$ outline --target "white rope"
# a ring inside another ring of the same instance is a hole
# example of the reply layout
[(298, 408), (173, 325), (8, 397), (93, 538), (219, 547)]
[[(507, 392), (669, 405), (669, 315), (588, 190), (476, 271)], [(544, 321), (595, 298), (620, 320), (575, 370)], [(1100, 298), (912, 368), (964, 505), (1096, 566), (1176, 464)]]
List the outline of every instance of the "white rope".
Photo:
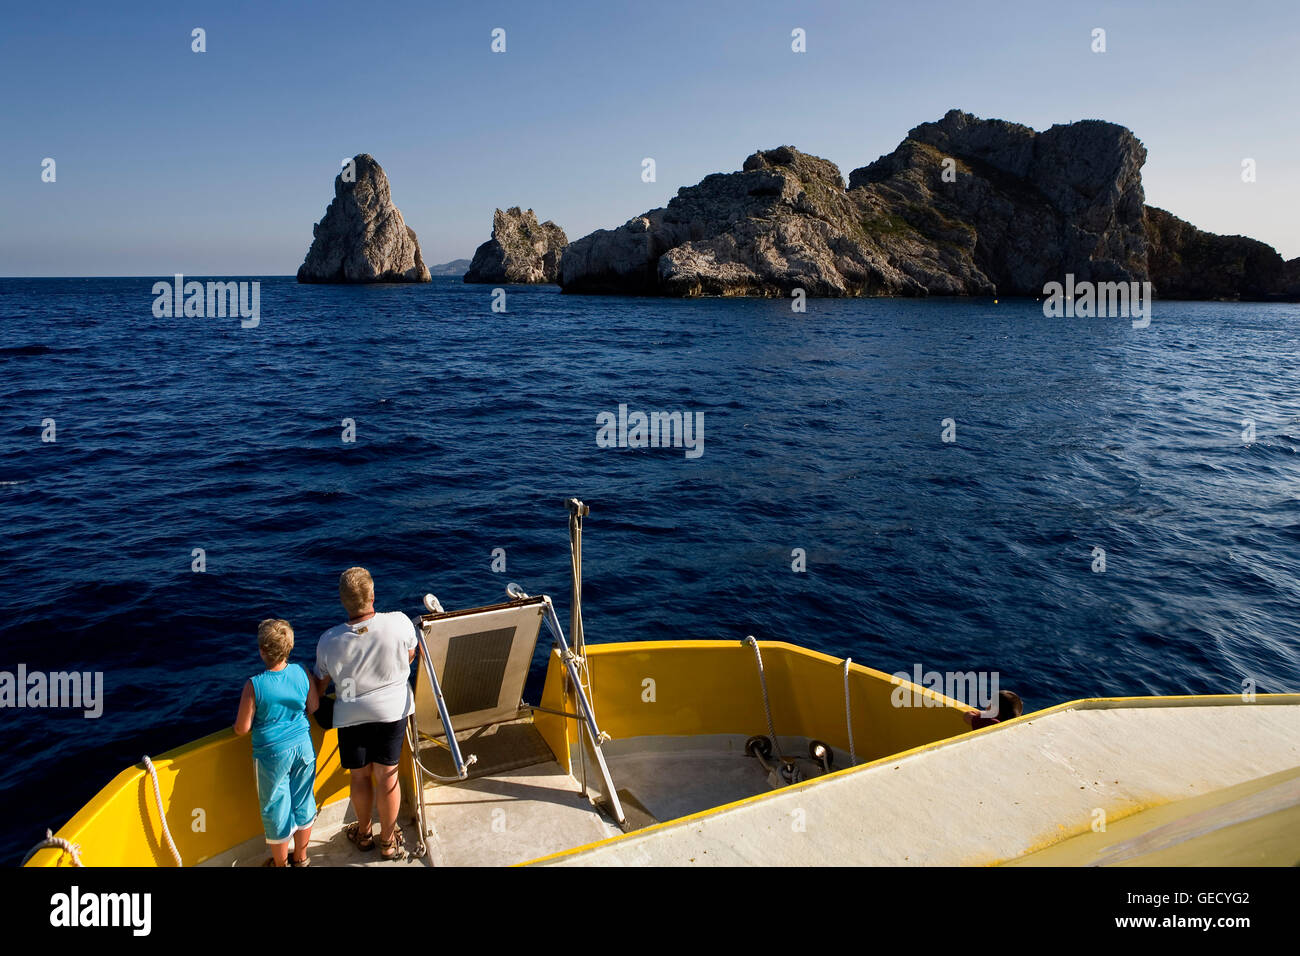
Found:
[[(458, 783), (465, 779), (458, 776), (443, 776), (428, 769), (419, 759), (419, 750), (416, 739), (413, 735), (408, 723), (406, 735), (407, 741), (411, 748), (413, 760), (423, 773), (437, 781), (445, 783)], [(467, 769), (477, 762), (477, 754), (471, 754), (462, 761)]]
[(176, 862), (177, 867), (183, 867), (182, 859), (175, 845), (169, 830), (161, 796), (159, 780), (154, 766), (150, 758), (146, 754), (142, 759), (151, 777), (164, 837), (171, 853)]
[(416, 848), (416, 855), (421, 858), (428, 855), (427, 835), (431, 835), (428, 823), (428, 815), (424, 799), (424, 780), (421, 774), (426, 771), (419, 759), (418, 736), (415, 716), (411, 715), (406, 722), (406, 738), (411, 750), (413, 760), (417, 768), (415, 784), (417, 791), (413, 796), (416, 803), (417, 813), (417, 824), (419, 828), (419, 837)]
[(80, 858), (80, 845), (72, 843), (64, 838), (54, 836), (51, 830), (47, 829), (45, 839), (32, 848), (23, 859), (21, 865), (25, 865), (39, 850), (49, 847), (57, 848), (71, 856), (73, 867), (85, 867)]
[(843, 663), (845, 709), (850, 757), (850, 766), (856, 765), (856, 753), (855, 753), (851, 710), (849, 677), (851, 658), (846, 658)]
[(784, 761), (784, 757), (781, 751), (774, 727), (768, 692), (760, 650), (757, 640), (750, 634), (746, 639), (746, 643), (752, 646), (756, 657), (762, 692), (763, 702), (770, 736), (772, 740), (774, 750), (778, 758)]

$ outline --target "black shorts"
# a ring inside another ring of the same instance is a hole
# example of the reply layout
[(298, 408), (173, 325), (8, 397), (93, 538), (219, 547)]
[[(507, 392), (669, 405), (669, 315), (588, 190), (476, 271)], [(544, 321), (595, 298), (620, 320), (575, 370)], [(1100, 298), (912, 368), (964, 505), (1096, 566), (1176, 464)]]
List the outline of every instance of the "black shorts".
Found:
[(338, 733), (340, 759), (343, 769), (356, 770), (372, 763), (388, 766), (396, 766), (399, 762), (405, 730), (406, 719), (392, 722), (374, 722), (339, 728)]

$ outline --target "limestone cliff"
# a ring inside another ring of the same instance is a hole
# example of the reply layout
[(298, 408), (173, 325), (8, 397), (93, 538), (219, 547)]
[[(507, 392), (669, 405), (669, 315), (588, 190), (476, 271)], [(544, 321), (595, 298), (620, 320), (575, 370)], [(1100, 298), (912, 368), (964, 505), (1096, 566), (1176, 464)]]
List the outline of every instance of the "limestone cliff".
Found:
[(893, 152), (851, 173), (846, 186), (836, 165), (788, 146), (753, 153), (738, 172), (706, 176), (698, 185), (682, 188), (666, 207), (651, 210), (615, 229), (599, 230), (567, 246), (558, 278), (564, 292), (674, 295), (785, 295), (800, 287), (810, 296), (966, 294), (1041, 295), (1044, 284), (1073, 273), (1076, 281), (1153, 281), (1158, 295), (1268, 298), (1300, 284), (1300, 273), (1263, 244), (1240, 237), (1213, 237), (1145, 204), (1141, 176), (1146, 147), (1125, 127), (1091, 119), (1043, 130), (951, 110), (939, 121), (916, 126)]
[(1201, 299), (1257, 299), (1292, 296), (1299, 290), (1287, 288), (1288, 265), (1270, 245), (1242, 236), (1223, 236), (1205, 232), (1158, 207), (1146, 207), (1146, 222), (1149, 241), (1148, 268), (1156, 295), (1166, 298)]

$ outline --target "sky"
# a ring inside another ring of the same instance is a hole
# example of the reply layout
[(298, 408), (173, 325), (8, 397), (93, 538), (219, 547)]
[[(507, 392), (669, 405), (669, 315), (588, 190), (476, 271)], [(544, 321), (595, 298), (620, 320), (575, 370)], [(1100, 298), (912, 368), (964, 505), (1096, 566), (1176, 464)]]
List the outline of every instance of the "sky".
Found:
[[(1292, 0), (1187, 0), (1163, 3), (1011, 2), (661, 2), (243, 2), (11, 3), (0, 25), (0, 276), (286, 275), (302, 262), (343, 158), (369, 151), (387, 171), (395, 201), (431, 264), (467, 257), (490, 235), (493, 209), (520, 204), (561, 225), (571, 240), (655, 208), (711, 172), (737, 170), (753, 150), (788, 144), (836, 162), (845, 175), (895, 148), (909, 130), (954, 108), (1035, 127), (1094, 117), (1128, 126), (1149, 149), (1143, 176), (1147, 200), (1209, 231), (1260, 238), (1289, 258), (1300, 256), (1300, 4)], [(1106, 52), (1092, 52), (1094, 27), (1106, 30)], [(1242, 183), (1241, 163), (1255, 159), (1256, 182)], [(645, 157), (656, 160), (656, 182), (641, 181)], [(806, 32), (806, 53), (790, 49), (795, 27)], [(192, 51), (194, 28), (206, 32), (206, 53)], [(495, 28), (505, 29), (505, 53), (490, 49)], [(55, 160), (55, 182), (42, 182), (44, 159)]]

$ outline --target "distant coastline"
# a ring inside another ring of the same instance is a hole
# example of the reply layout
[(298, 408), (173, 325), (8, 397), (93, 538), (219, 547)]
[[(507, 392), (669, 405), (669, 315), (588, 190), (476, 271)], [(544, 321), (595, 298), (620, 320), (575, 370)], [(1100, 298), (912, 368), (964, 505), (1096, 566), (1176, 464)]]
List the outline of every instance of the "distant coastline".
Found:
[(430, 276), (441, 277), (461, 277), (469, 270), (471, 259), (455, 259), (445, 263), (429, 266)]

